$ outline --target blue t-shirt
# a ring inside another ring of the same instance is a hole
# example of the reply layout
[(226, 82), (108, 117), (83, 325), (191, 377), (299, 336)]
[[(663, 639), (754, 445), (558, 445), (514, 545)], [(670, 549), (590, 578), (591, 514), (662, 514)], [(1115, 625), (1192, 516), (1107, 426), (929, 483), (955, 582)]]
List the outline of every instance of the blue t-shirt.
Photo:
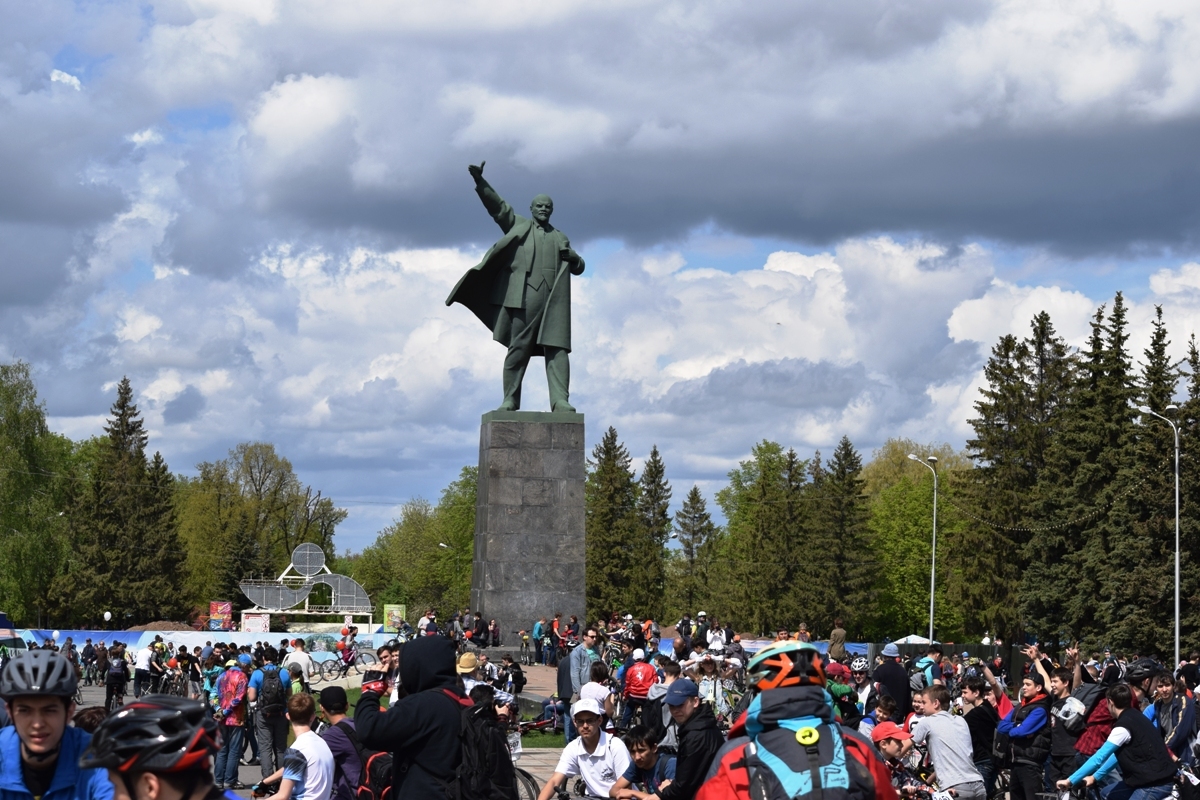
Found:
[(675, 779), (676, 767), (676, 757), (659, 754), (654, 766), (648, 770), (642, 770), (631, 760), (628, 768), (622, 776), (630, 782), (633, 788), (653, 794), (658, 794), (659, 786), (665, 781)]
[(248, 688), (252, 688), (261, 693), (263, 681), (263, 674), (264, 670), (273, 671), (277, 671), (278, 667), (273, 664), (266, 664), (262, 668), (254, 670), (249, 680)]

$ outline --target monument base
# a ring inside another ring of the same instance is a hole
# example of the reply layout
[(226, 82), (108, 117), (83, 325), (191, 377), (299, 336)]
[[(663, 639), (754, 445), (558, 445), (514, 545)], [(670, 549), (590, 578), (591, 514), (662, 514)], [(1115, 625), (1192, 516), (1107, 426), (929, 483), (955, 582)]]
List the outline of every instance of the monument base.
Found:
[(505, 647), (520, 647), (515, 632), (530, 629), (541, 616), (551, 620), (556, 612), (585, 619), (585, 497), (584, 415), (576, 413), (514, 412), (493, 411), (482, 416), (471, 605), (486, 620), (497, 619)]

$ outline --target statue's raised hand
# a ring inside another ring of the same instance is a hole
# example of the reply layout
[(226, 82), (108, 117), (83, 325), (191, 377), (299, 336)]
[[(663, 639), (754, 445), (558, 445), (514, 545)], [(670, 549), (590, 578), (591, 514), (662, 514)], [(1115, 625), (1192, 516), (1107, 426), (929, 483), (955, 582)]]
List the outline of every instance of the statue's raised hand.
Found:
[(483, 171), (486, 161), (481, 161), (480, 165), (477, 166), (473, 165), (468, 165), (468, 170), (470, 174), (477, 182), (481, 180)]

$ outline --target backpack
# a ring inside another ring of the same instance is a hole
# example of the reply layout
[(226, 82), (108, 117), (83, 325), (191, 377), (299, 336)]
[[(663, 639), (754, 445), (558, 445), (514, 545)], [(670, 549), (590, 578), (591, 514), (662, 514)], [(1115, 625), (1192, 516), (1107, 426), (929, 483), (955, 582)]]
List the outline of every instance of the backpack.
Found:
[(393, 757), (391, 753), (385, 751), (377, 752), (368, 751), (361, 747), (355, 738), (351, 739), (359, 749), (360, 756), (367, 753), (371, 753), (363, 763), (363, 772), (357, 790), (356, 800), (390, 800), (393, 778)]
[(933, 664), (933, 661), (926, 656), (911, 663), (908, 670), (910, 688), (912, 692), (919, 692), (928, 687), (929, 681), (925, 669)]
[(870, 772), (858, 759), (847, 754), (843, 731), (836, 723), (830, 724), (815, 716), (796, 719), (784, 720), (763, 730), (744, 749), (744, 760), (749, 779), (749, 797), (767, 800), (798, 800), (811, 797), (826, 800), (872, 800), (875, 796), (875, 781)]
[(661, 629), (657, 622), (652, 620), (650, 627), (650, 633), (653, 638), (660, 638), (661, 634)]
[(461, 738), (461, 760), (453, 785), (447, 787), (448, 800), (517, 800), (517, 780), (505, 733), (488, 712), (489, 706), (479, 705), (465, 709), (462, 713)]
[(685, 639), (687, 639), (691, 637), (693, 630), (692, 623), (689, 621), (681, 621), (677, 629), (678, 635)]
[(1106, 687), (1099, 683), (1080, 684), (1081, 685), (1072, 691), (1067, 700), (1056, 714), (1065, 730), (1073, 736), (1081, 734), (1086, 727), (1086, 719), (1094, 710), (1104, 696)]
[(509, 678), (512, 688), (512, 694), (519, 694), (527, 683), (527, 679), (523, 671), (515, 662), (509, 670)]
[(269, 670), (264, 668), (262, 672), (262, 684), (258, 694), (258, 711), (265, 716), (271, 716), (283, 713), (285, 709), (289, 690), (284, 684), (280, 676), (279, 668)]
[(124, 660), (119, 658), (111, 661), (110, 665), (107, 672), (107, 677), (119, 682), (127, 679)]

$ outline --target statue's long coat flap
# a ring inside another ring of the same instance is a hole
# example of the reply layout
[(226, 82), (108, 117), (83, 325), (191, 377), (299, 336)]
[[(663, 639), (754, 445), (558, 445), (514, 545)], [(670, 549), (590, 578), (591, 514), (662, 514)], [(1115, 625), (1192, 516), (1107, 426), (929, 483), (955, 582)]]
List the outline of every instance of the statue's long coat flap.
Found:
[[(494, 333), (494, 339), (507, 347), (511, 337), (511, 321), (505, 305), (511, 281), (525, 279), (524, 270), (514, 271), (514, 258), (531, 229), (534, 221), (512, 214), (513, 225), (489, 250), (479, 264), (464, 274), (447, 299), (446, 304), (461, 303), (473, 312)], [(569, 271), (565, 262), (560, 262), (539, 329), (536, 355), (541, 355), (544, 347), (571, 349), (571, 303)], [(570, 247), (567, 237), (556, 229), (551, 232), (560, 239), (563, 247)], [(578, 270), (583, 271), (581, 261)]]

